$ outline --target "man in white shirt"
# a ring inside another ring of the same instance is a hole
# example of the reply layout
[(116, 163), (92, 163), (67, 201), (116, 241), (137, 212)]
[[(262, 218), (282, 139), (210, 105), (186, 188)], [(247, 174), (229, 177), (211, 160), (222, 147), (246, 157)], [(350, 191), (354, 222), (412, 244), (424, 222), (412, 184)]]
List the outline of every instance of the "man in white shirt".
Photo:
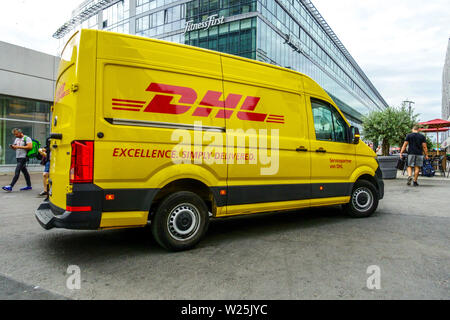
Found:
[(29, 174), (26, 167), (27, 161), (27, 155), (28, 151), (32, 149), (32, 139), (24, 135), (21, 129), (16, 128), (12, 130), (12, 132), (16, 138), (13, 145), (9, 145), (12, 149), (16, 150), (16, 154), (17, 164), (14, 177), (10, 185), (2, 187), (3, 191), (11, 192), (14, 186), (19, 178), (21, 171), (25, 178), (28, 187), (21, 188), (20, 191), (32, 190), (30, 175)]

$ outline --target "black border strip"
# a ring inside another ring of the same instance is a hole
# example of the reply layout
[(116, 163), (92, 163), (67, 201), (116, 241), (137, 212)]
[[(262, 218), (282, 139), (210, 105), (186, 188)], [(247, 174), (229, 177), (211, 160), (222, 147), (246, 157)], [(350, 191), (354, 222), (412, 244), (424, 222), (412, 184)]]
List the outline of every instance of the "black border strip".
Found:
[[(160, 189), (153, 188), (155, 189), (107, 189), (103, 190), (102, 211), (105, 212), (134, 211), (149, 211), (154, 198)], [(106, 195), (113, 194), (114, 196), (114, 200), (106, 200)]]
[[(217, 207), (222, 207), (228, 205), (241, 205), (259, 203), (279, 202), (329, 198), (350, 196), (353, 187), (353, 183), (315, 183), (311, 184), (291, 184), (269, 185), (238, 186), (220, 187), (213, 187), (211, 188), (215, 197)], [(227, 189), (227, 196), (220, 195), (220, 190)]]
[[(312, 184), (291, 184), (269, 185), (238, 186), (218, 187), (210, 187), (215, 199), (217, 207), (251, 204), (318, 199), (350, 196), (353, 185), (353, 183), (316, 183)], [(67, 195), (67, 205), (72, 206), (80, 206), (91, 205), (94, 211), (107, 212), (134, 211), (149, 211), (153, 201), (160, 189), (155, 188), (151, 189), (102, 189), (95, 185), (74, 185), (73, 193)], [(114, 200), (105, 200), (108, 194), (114, 194)], [(226, 195), (221, 195), (220, 190), (227, 190)]]

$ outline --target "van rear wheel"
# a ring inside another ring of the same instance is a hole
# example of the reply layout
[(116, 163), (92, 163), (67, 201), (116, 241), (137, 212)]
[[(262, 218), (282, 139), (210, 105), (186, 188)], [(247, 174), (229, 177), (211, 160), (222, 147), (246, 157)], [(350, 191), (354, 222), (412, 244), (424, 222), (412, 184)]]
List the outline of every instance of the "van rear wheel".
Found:
[(200, 241), (207, 229), (209, 222), (209, 218), (207, 206), (201, 198), (193, 192), (181, 191), (172, 194), (163, 199), (159, 205), (151, 221), (151, 228), (154, 237), (159, 244), (170, 251), (179, 251), (191, 249)]
[(352, 191), (350, 202), (343, 207), (345, 213), (354, 218), (363, 218), (371, 216), (376, 210), (378, 206), (379, 198), (378, 192), (373, 184), (368, 181), (364, 180), (358, 180), (354, 185)]

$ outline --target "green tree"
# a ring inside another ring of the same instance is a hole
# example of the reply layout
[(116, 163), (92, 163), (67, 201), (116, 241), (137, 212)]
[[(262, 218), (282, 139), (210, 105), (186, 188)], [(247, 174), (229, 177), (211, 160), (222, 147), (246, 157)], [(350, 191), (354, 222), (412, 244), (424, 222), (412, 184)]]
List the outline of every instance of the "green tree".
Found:
[(432, 140), (429, 136), (425, 136), (426, 138), (427, 147), (429, 151), (433, 150), (435, 147), (435, 145)]
[(373, 142), (381, 142), (384, 157), (385, 156), (389, 155), (390, 146), (402, 146), (406, 135), (411, 132), (412, 127), (417, 124), (417, 119), (418, 115), (413, 113), (413, 111), (409, 112), (405, 107), (395, 108), (397, 107), (389, 107), (381, 111), (376, 111), (371, 113), (363, 119), (363, 132), (364, 138)]

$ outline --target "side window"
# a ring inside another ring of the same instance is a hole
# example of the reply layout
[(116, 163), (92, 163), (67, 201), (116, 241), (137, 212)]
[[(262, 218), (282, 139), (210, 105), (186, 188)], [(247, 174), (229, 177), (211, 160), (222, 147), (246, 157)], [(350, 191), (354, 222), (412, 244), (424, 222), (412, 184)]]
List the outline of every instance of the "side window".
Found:
[(340, 114), (331, 106), (328, 103), (313, 99), (311, 101), (314, 124), (316, 135), (316, 139), (324, 141), (332, 141), (345, 143), (348, 142), (348, 127), (346, 123)]
[(335, 140), (333, 141), (345, 143), (348, 142), (348, 137), (347, 139), (348, 131), (348, 127), (346, 123), (340, 114), (333, 108), (333, 120), (335, 136)]
[(314, 102), (312, 102), (312, 107), (316, 137), (317, 140), (332, 141), (334, 140), (333, 119), (332, 114), (329, 108), (321, 104), (317, 104)]

